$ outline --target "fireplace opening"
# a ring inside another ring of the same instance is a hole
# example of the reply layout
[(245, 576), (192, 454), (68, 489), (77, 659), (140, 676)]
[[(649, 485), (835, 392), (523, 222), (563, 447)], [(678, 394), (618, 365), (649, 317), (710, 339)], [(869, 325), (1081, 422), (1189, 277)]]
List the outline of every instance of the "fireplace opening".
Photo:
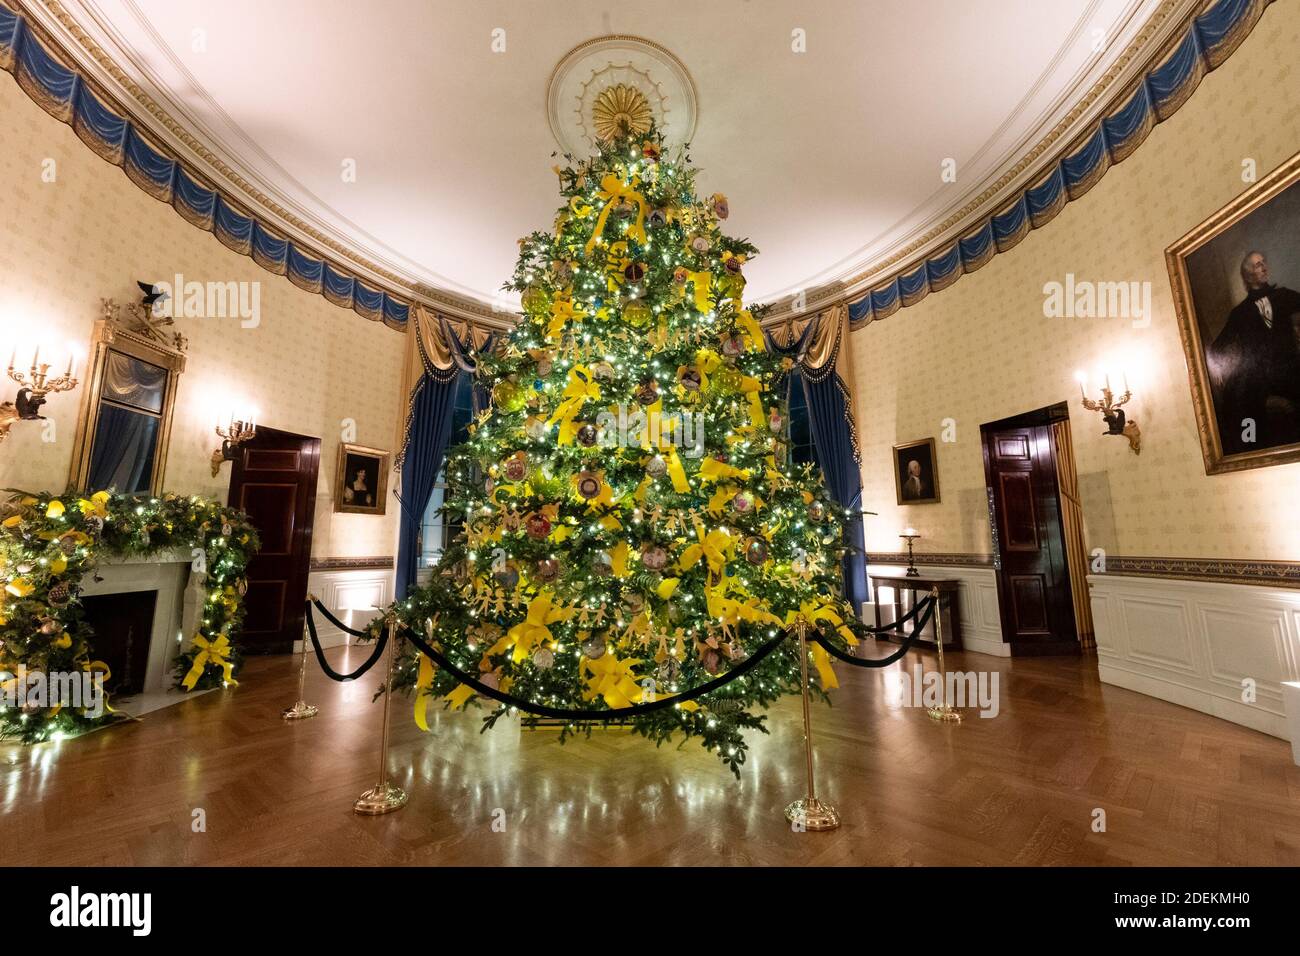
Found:
[(145, 684), (149, 650), (158, 591), (150, 590), (117, 593), (82, 597), (83, 616), (93, 631), (90, 644), (93, 659), (102, 660), (109, 668), (111, 675), (105, 684), (105, 690), (112, 695), (129, 696), (143, 692)]

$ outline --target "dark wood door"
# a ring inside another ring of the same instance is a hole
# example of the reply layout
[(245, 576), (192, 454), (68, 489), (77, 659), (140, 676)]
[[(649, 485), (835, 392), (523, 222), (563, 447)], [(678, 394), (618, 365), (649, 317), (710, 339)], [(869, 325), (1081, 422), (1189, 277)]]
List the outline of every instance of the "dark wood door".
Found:
[(242, 649), (251, 653), (289, 653), (294, 642), (302, 637), (321, 440), (259, 426), (255, 438), (239, 447), (239, 456), (233, 465), (228, 503), (246, 512), (259, 533), (262, 548), (250, 563), (247, 574), (246, 616), (240, 641)]
[(982, 427), (982, 432), (1003, 640), (1011, 645), (1012, 654), (1078, 653), (1078, 646), (1060, 508), (1054, 447), (1050, 424), (999, 424)]

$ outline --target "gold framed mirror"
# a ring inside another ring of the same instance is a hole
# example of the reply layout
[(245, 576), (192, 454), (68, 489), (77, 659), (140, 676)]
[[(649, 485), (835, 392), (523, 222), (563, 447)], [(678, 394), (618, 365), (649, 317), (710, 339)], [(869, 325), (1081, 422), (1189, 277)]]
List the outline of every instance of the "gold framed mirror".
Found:
[(126, 317), (114, 302), (104, 301), (104, 316), (94, 324), (87, 378), (74, 444), (70, 483), (75, 490), (91, 492), (113, 488), (123, 494), (158, 495), (162, 489), (179, 377), (184, 370), (186, 342), (182, 335), (161, 331), (171, 320), (154, 317), (148, 309), (128, 305)]

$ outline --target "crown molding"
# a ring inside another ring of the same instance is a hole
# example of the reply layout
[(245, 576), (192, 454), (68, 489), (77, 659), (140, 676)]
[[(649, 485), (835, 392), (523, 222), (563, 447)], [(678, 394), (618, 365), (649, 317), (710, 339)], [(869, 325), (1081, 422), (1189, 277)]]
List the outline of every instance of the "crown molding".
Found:
[[(8, 0), (27, 20), (29, 28), (69, 65), (79, 70), (98, 96), (125, 114), (157, 143), (214, 186), (255, 211), (289, 239), (345, 266), (366, 282), (403, 299), (407, 299), (454, 318), (470, 319), (481, 326), (504, 330), (513, 327), (517, 316), (471, 296), (446, 289), (415, 273), (415, 264), (399, 263), (354, 240), (359, 228), (342, 229), (321, 220), (228, 152), (209, 145), (218, 141), (203, 124), (171, 98), (130, 55), (108, 23), (87, 2), (78, 4), (79, 17), (58, 0)], [(119, 64), (128, 62), (139, 81)]]
[(887, 240), (884, 249), (866, 266), (848, 266), (841, 274), (804, 291), (802, 308), (793, 308), (791, 290), (770, 300), (764, 324), (781, 321), (788, 317), (814, 313), (854, 299), (951, 244), (1038, 179), (1058, 159), (1079, 144), (1106, 112), (1128, 97), (1146, 70), (1169, 52), (1193, 17), (1209, 7), (1213, 0), (1164, 0), (1144, 22), (1135, 21), (1136, 7), (1129, 9), (1123, 51), (1102, 70), (1096, 61), (1044, 111), (1045, 117), (1020, 143), (1008, 150), (995, 169), (951, 202), (897, 240)]

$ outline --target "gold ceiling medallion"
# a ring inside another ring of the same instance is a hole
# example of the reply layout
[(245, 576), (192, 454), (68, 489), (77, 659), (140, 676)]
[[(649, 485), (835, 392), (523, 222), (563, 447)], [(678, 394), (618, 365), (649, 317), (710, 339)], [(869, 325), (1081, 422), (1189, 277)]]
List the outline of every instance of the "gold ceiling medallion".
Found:
[(652, 121), (652, 110), (645, 96), (636, 88), (621, 83), (601, 91), (598, 95), (592, 109), (594, 131), (599, 139), (607, 142), (621, 135), (634, 134), (643, 134), (649, 131)]

